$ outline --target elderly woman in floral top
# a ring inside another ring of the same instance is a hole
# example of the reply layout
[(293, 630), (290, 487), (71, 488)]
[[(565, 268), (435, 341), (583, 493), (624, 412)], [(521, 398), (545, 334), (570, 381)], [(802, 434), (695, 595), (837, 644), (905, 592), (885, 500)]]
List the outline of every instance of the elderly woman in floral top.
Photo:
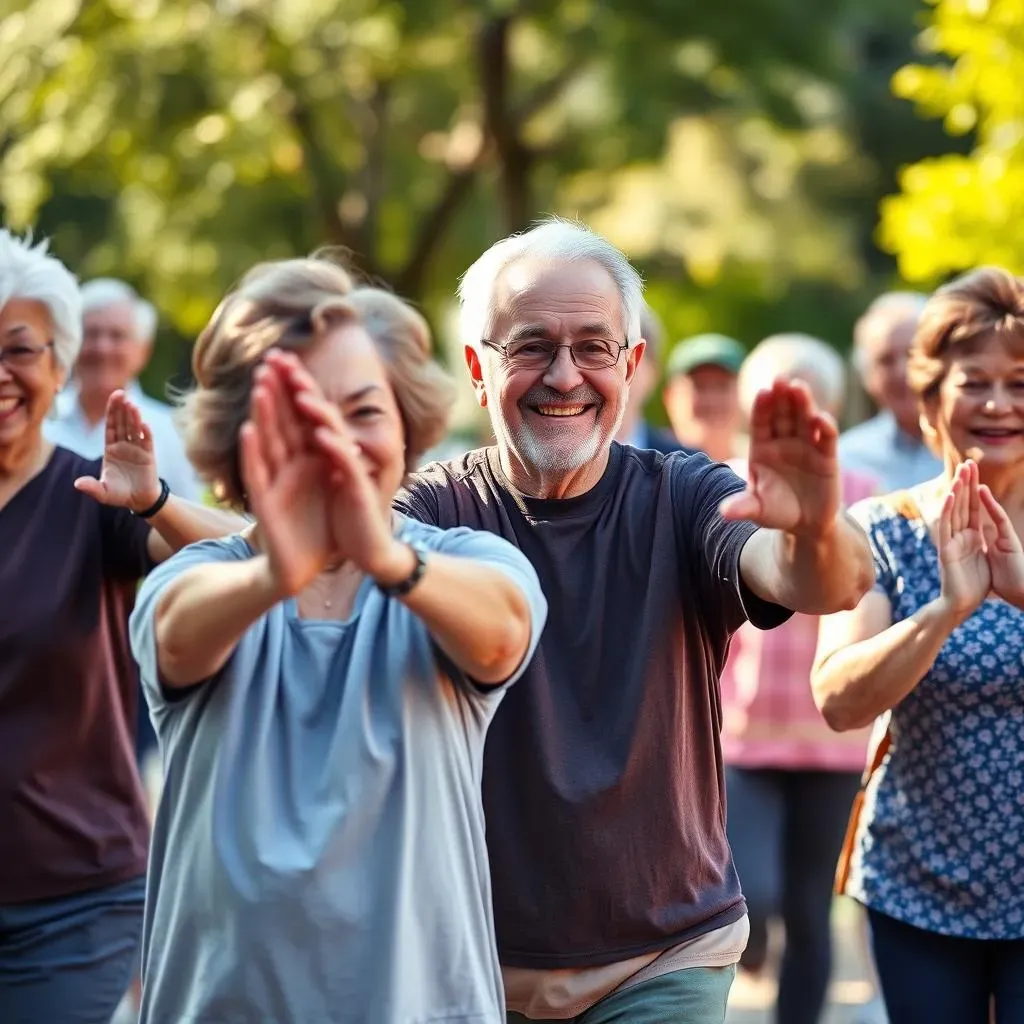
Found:
[(1024, 555), (1018, 536), (1024, 527), (1024, 281), (998, 268), (984, 268), (938, 289), (924, 310), (912, 348), (910, 382), (919, 397), (925, 438), (944, 459), (945, 473), (911, 490), (864, 503), (852, 510), (868, 530), (878, 582), (856, 609), (823, 620), (812, 684), (818, 704), (833, 729), (858, 729), (888, 711), (887, 753), (869, 781), (845, 891), (868, 907), (874, 951), (889, 1016), (897, 1024), (986, 1024), (993, 1004), (996, 1024), (1024, 1022), (1024, 613)]

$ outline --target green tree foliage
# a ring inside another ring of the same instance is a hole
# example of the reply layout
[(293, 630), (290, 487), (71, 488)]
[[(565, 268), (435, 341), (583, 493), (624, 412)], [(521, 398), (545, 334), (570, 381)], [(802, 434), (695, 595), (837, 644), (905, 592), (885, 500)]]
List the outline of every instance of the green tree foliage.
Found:
[(943, 126), (966, 150), (911, 163), (899, 174), (900, 193), (883, 202), (880, 242), (897, 256), (902, 274), (910, 280), (932, 283), (948, 274), (988, 262), (1024, 273), (1024, 239), (1016, 229), (1024, 214), (1024, 96), (1019, 85), (1024, 77), (1024, 5), (1018, 0), (935, 0), (920, 38), (921, 49), (933, 58), (931, 64), (913, 63), (901, 69), (892, 81), (896, 94), (913, 101), (921, 115), (942, 119)]
[[(6, 222), (52, 235), (55, 250), (82, 275), (116, 274), (132, 281), (161, 308), (167, 337), (192, 338), (232, 280), (259, 259), (307, 252), (323, 244), (343, 246), (363, 270), (424, 305), (442, 335), (456, 277), (489, 242), (547, 212), (584, 217), (625, 248), (646, 272), (651, 299), (674, 336), (715, 326), (752, 342), (772, 330), (804, 328), (844, 346), (850, 321), (887, 266), (868, 245), (878, 197), (889, 189), (897, 164), (929, 151), (910, 109), (903, 111), (879, 86), (909, 51), (914, 0), (324, 0), (21, 0), (0, 21), (0, 198)], [(158, 372), (183, 359), (185, 348), (165, 345)]]

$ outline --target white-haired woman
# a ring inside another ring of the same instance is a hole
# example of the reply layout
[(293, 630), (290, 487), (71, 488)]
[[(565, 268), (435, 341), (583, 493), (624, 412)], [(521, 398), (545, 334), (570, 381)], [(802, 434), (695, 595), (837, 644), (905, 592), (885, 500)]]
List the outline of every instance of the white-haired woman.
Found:
[(0, 230), (0, 860), (0, 1018), (7, 1024), (109, 1020), (129, 983), (141, 929), (148, 839), (147, 812), (133, 751), (137, 687), (128, 641), (128, 618), (139, 578), (183, 543), (226, 532), (236, 517), (186, 504), (169, 495), (157, 475), (150, 436), (135, 407), (120, 392), (110, 398), (104, 459), (86, 460), (43, 439), (42, 425), (76, 357), (81, 338), (80, 299), (75, 278), (45, 249)]
[[(835, 866), (864, 761), (868, 737), (865, 729), (838, 736), (827, 727), (814, 703), (810, 683), (820, 618), (795, 613), (788, 622), (767, 633), (745, 623), (735, 634), (722, 680), (723, 739), (728, 801), (728, 832), (749, 913), (751, 935), (740, 965), (752, 972), (760, 971), (767, 959), (769, 919), (779, 915), (785, 927), (785, 950), (781, 964), (775, 1019), (782, 1024), (816, 1024), (823, 1008), (830, 971), (830, 910)], [(805, 334), (788, 333), (769, 337), (753, 348), (739, 371), (741, 405), (749, 413), (758, 390), (776, 378), (804, 382), (821, 408), (837, 419), (846, 388), (843, 359), (823, 341)], [(843, 501), (848, 505), (875, 493), (875, 482), (862, 474), (842, 473)]]
[(132, 623), (132, 639), (164, 755), (167, 779), (154, 830), (144, 947), (142, 1021), (156, 1023), (185, 1021), (408, 1022), (420, 1020), (499, 1024), (505, 1017), (494, 936), (480, 788), (485, 731), (507, 687), (525, 667), (547, 612), (535, 573), (523, 555), (501, 538), (464, 529), (443, 530), (406, 520), (391, 511), (392, 499), (407, 473), (444, 433), (453, 388), (430, 356), (430, 334), (423, 319), (399, 299), (375, 288), (355, 287), (343, 268), (322, 259), (299, 259), (258, 266), (223, 302), (194, 348), (195, 388), (184, 409), (189, 455), (220, 497), (255, 514), (256, 525), (244, 535), (192, 546), (158, 569), (144, 584)]

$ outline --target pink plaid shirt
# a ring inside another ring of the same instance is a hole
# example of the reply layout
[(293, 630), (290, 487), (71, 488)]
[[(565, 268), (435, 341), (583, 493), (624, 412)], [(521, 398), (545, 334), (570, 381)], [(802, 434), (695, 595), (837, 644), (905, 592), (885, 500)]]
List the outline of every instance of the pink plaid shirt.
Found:
[[(814, 704), (809, 682), (817, 641), (818, 617), (795, 613), (789, 621), (772, 631), (760, 631), (747, 622), (735, 633), (721, 681), (723, 712), (723, 750), (726, 763), (744, 767), (861, 771), (864, 767), (871, 728), (838, 734), (828, 728)], [(843, 471), (843, 499), (848, 506), (877, 492), (874, 480), (860, 474)], [(732, 464), (738, 473), (745, 475), (746, 465)]]

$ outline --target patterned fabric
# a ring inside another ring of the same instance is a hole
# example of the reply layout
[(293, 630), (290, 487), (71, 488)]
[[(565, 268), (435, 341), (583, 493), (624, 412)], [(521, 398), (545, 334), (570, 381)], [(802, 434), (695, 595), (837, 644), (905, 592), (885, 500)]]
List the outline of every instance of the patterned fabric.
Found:
[[(980, 940), (1024, 938), (1024, 694), (1024, 613), (1000, 599), (990, 598), (948, 638), (927, 675), (891, 713), (891, 751), (870, 782), (846, 892), (875, 910), (924, 930)], [(894, 622), (903, 620), (940, 595), (938, 553), (923, 520), (901, 516), (891, 503), (872, 499), (851, 510), (867, 529), (875, 560), (878, 586), (891, 601)]]
[[(726, 764), (742, 767), (861, 772), (864, 767), (870, 728), (842, 733), (833, 732), (824, 721), (813, 700), (809, 679), (817, 644), (819, 617), (795, 613), (789, 621), (769, 632), (744, 622), (733, 638), (721, 680), (723, 711), (722, 742)], [(842, 472), (843, 500), (848, 506), (878, 492), (874, 479), (858, 473)], [(736, 459), (728, 464), (745, 479), (746, 461)]]

